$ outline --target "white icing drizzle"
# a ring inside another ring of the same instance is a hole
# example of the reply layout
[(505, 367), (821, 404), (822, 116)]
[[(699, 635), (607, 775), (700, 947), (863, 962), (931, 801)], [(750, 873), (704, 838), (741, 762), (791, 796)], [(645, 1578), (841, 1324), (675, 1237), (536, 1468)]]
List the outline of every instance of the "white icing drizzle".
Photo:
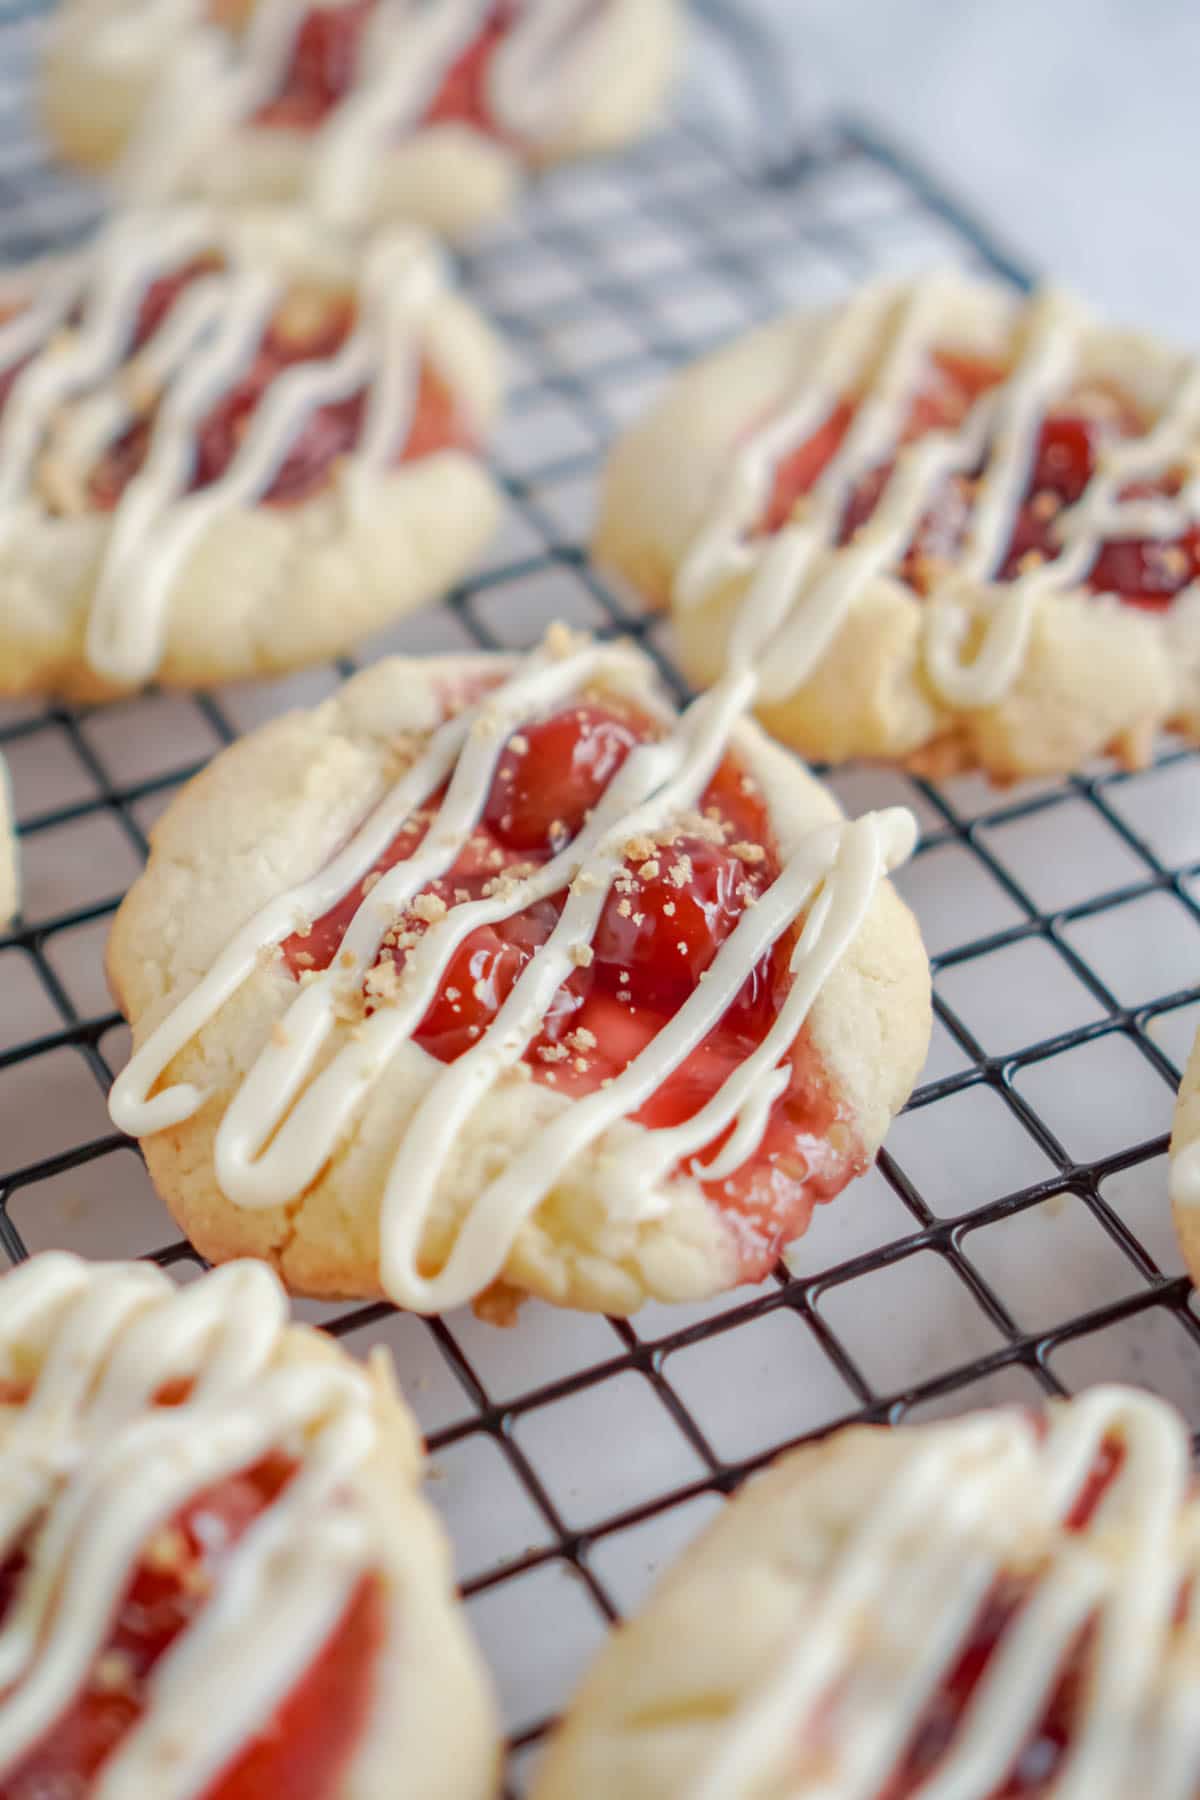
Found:
[[(14, 529), (26, 512), (38, 460), (53, 461), (57, 481), (66, 493), (83, 495), (96, 460), (137, 420), (137, 391), (161, 393), (143, 463), (111, 514), (87, 625), (86, 658), (96, 673), (130, 685), (151, 679), (165, 652), (172, 590), (189, 552), (215, 519), (253, 504), (265, 494), (315, 410), (367, 390), (366, 415), (352, 459), (357, 471), (384, 468), (411, 425), (426, 321), (443, 288), (443, 265), (426, 238), (400, 230), (380, 236), (362, 256), (356, 279), (346, 281), (357, 305), (353, 329), (335, 355), (292, 363), (268, 386), (223, 474), (205, 488), (189, 495), (198, 430), (213, 405), (243, 376), (292, 282), (286, 260), (268, 254), (263, 224), (223, 221), (201, 208), (140, 212), (118, 218), (89, 254), (53, 271), (29, 308), (0, 327), (0, 369), (35, 352), (16, 377), (0, 417), (0, 533)], [(208, 249), (223, 254), (223, 268), (196, 277), (134, 357), (125, 359), (139, 309), (151, 285)], [(79, 322), (60, 339), (53, 333), (75, 309)]]
[(20, 901), (20, 872), (10, 777), (5, 758), (0, 754), (0, 931), (8, 926), (18, 912)]
[[(1045, 1712), (1065, 1658), (1085, 1624), (1093, 1623), (1089, 1674), (1068, 1746), (1053, 1783), (1037, 1789), (1056, 1800), (1124, 1800), (1138, 1792), (1163, 1800), (1190, 1800), (1200, 1782), (1200, 1734), (1195, 1717), (1193, 1672), (1198, 1645), (1194, 1595), (1181, 1628), (1173, 1622), (1182, 1587), (1200, 1571), (1198, 1521), (1183, 1510), (1191, 1485), (1190, 1447), (1183, 1423), (1166, 1403), (1136, 1390), (1101, 1386), (1052, 1411), (1044, 1439), (1024, 1413), (999, 1412), (901, 1433), (902, 1459), (815, 1587), (804, 1593), (794, 1648), (726, 1728), (687, 1800), (747, 1800), (794, 1767), (794, 1786), (813, 1800), (872, 1800), (888, 1786), (923, 1714), (970, 1642), (981, 1605), (1004, 1571), (1030, 1570), (1032, 1587), (985, 1668), (941, 1762), (920, 1784), (921, 1800), (978, 1800), (999, 1790)], [(1122, 1443), (1125, 1457), (1087, 1525), (1075, 1534), (1061, 1531), (1110, 1437)], [(1046, 1560), (1030, 1569), (1030, 1550)]]
[[(144, 1709), (94, 1781), (95, 1800), (194, 1800), (257, 1734), (318, 1654), (373, 1560), (369, 1521), (350, 1484), (376, 1439), (369, 1382), (349, 1365), (276, 1359), (288, 1312), (282, 1287), (265, 1265), (236, 1261), (181, 1290), (148, 1264), (97, 1264), (56, 1251), (20, 1266), (0, 1282), (0, 1374), (30, 1392), (0, 1434), (0, 1561), (27, 1541), (29, 1560), (0, 1631), (0, 1781), (76, 1700), (110, 1634), (112, 1614), (147, 1543), (196, 1493), (277, 1450), (297, 1462), (296, 1473), (229, 1552), (216, 1590), (147, 1679)], [(192, 1385), (179, 1404), (157, 1408), (153, 1397), (173, 1382)]]
[[(495, 0), (378, 0), (364, 31), (350, 88), (308, 135), (312, 151), (306, 199), (323, 218), (340, 225), (360, 225), (370, 214), (374, 167), (392, 144), (416, 131), (451, 68), (481, 36), (496, 9)], [(234, 47), (208, 28), (190, 29), (124, 160), (120, 181), (126, 192), (143, 200), (179, 192), (210, 148), (238, 129), (253, 129), (254, 115), (281, 91), (300, 30), (310, 10), (335, 11), (337, 6), (310, 7), (295, 0), (259, 0), (243, 43)], [(513, 17), (489, 62), (485, 85), (489, 109), (503, 132), (534, 149), (548, 144), (567, 131), (586, 86), (608, 0), (516, 0)], [(189, 109), (180, 114), (179, 101), (184, 92), (191, 96)]]
[[(734, 628), (731, 653), (739, 657), (739, 631), (755, 639), (763, 700), (780, 701), (799, 689), (820, 662), (865, 586), (896, 568), (941, 483), (984, 462), (965, 541), (953, 572), (934, 585), (924, 604), (924, 655), (933, 686), (950, 705), (981, 708), (1002, 699), (1021, 672), (1039, 598), (1080, 585), (1105, 541), (1129, 537), (1176, 538), (1200, 515), (1200, 477), (1191, 478), (1177, 497), (1122, 501), (1120, 491), (1135, 480), (1162, 475), (1190, 446), (1200, 425), (1200, 365), (1188, 366), (1151, 432), (1111, 446), (1082, 497), (1055, 520), (1061, 554), (1005, 583), (997, 581), (1025, 492), (1041, 423), (1077, 375), (1090, 322), (1077, 303), (1051, 289), (1034, 296), (1016, 325), (1007, 377), (979, 398), (957, 430), (938, 429), (900, 447), (907, 411), (930, 357), (953, 326), (963, 290), (946, 276), (930, 276), (902, 286), (870, 285), (837, 311), (795, 397), (741, 444), (674, 581), (674, 602), (682, 609), (700, 608), (736, 580), (753, 578)], [(842, 442), (788, 522), (774, 535), (753, 535), (766, 515), (779, 465), (811, 438), (847, 397), (858, 403)], [(837, 546), (844, 509), (858, 483), (894, 456), (894, 469), (873, 513), (848, 545)], [(972, 621), (981, 617), (983, 632), (968, 659)]]
[(410, 1039), (442, 984), (457, 946), (479, 926), (521, 913), (542, 897), (569, 889), (557, 924), (475, 1045), (436, 1073), (404, 1132), (386, 1183), (381, 1220), (380, 1278), (392, 1299), (420, 1311), (444, 1309), (479, 1293), (501, 1271), (520, 1228), (572, 1162), (634, 1114), (716, 1025), (763, 954), (808, 910), (791, 962), (793, 985), (767, 1037), (694, 1119), (670, 1131), (635, 1134), (636, 1148), (613, 1159), (626, 1204), (650, 1214), (655, 1185), (731, 1125), (734, 1132), (713, 1168), (722, 1179), (756, 1151), (784, 1076), (778, 1071), (822, 986), (862, 923), (881, 877), (912, 850), (916, 830), (910, 815), (898, 809), (812, 832), (724, 942), (706, 976), (670, 1022), (610, 1084), (567, 1105), (476, 1199), (440, 1272), (431, 1276), (419, 1266), (422, 1241), (441, 1177), (474, 1107), (521, 1058), (541, 1026), (553, 996), (588, 950), (631, 839), (661, 832), (699, 801), (755, 691), (754, 674), (736, 670), (691, 705), (665, 737), (634, 749), (575, 840), (533, 875), (506, 883), (493, 897), (453, 906), (429, 927), (405, 961), (395, 998), (373, 1012), (315, 1074), (346, 998), (359, 992), (391, 925), (421, 889), (451, 869), (479, 821), (508, 735), (596, 682), (645, 668), (624, 646), (583, 645), (560, 657), (549, 646), (527, 658), (501, 686), (444, 724), (343, 851), (311, 880), (274, 900), (246, 924), (197, 985), (177, 1001), (114, 1083), (109, 1108), (118, 1127), (140, 1137), (190, 1118), (207, 1097), (187, 1082), (154, 1090), (172, 1062), (301, 920), (318, 918), (359, 883), (411, 815), (450, 778), (445, 797), (419, 848), (383, 876), (359, 905), (331, 967), (306, 979), (235, 1093), (216, 1132), (215, 1163), (219, 1188), (239, 1206), (270, 1206), (297, 1197), (316, 1179), (393, 1056)]

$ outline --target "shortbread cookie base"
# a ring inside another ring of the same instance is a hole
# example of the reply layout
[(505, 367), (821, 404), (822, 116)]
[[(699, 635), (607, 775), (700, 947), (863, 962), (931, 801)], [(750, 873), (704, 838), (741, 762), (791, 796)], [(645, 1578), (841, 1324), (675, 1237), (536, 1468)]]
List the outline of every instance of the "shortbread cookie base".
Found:
[[(455, 239), (507, 212), (524, 181), (529, 163), (500, 140), (460, 123), (442, 123), (416, 132), (373, 163), (370, 188), (356, 216), (362, 225), (408, 219)], [(659, 113), (679, 60), (681, 29), (677, 0), (611, 0), (606, 31), (589, 68), (580, 103), (563, 132), (543, 147), (532, 160), (544, 166), (617, 148), (645, 131)], [(117, 65), (101, 54), (85, 3), (68, 6), (57, 23), (43, 69), (42, 112), (48, 133), (62, 155), (88, 169), (111, 166), (125, 149), (163, 74), (157, 58), (132, 55)], [(184, 194), (239, 204), (304, 200), (314, 170), (313, 134), (283, 129), (242, 127), (211, 148), (179, 189)]]
[[(1200, 736), (1200, 594), (1186, 594), (1161, 616), (1079, 591), (1045, 596), (1038, 606), (1024, 669), (1007, 695), (995, 705), (967, 710), (947, 705), (926, 675), (921, 642), (924, 602), (899, 580), (881, 576), (858, 595), (839, 634), (803, 685), (759, 714), (770, 731), (808, 757), (838, 761), (854, 756), (907, 760), (935, 750), (939, 769), (981, 767), (1002, 779), (1068, 771), (1109, 749), (1130, 767), (1146, 762), (1156, 729), (1170, 724)], [(617, 444), (604, 475), (594, 553), (654, 606), (669, 606), (677, 572), (745, 435), (785, 405), (817, 361), (828, 311), (780, 319), (694, 365), (671, 383), (646, 417)], [(703, 686), (724, 668), (730, 627), (745, 593), (745, 582), (732, 581), (699, 607), (673, 606), (673, 626), (680, 660), (691, 681)], [(1150, 338), (1097, 328), (1087, 350), (1087, 364), (1116, 377), (1135, 399), (1161, 405), (1179, 361)], [(1001, 345), (1013, 301), (1000, 289), (962, 287), (961, 322), (938, 337), (948, 347), (982, 355)]]
[[(910, 1459), (952, 1424), (894, 1428), (853, 1426), (786, 1454), (744, 1487), (658, 1583), (641, 1611), (614, 1632), (597, 1657), (549, 1746), (533, 1788), (533, 1800), (683, 1800), (702, 1791), (733, 1730), (754, 1737), (754, 1711), (807, 1644), (819, 1644), (831, 1601), (831, 1579), (851, 1543), (862, 1544)], [(801, 1721), (790, 1743), (774, 1723), (766, 1728), (780, 1748), (776, 1759), (755, 1767), (752, 1781), (728, 1791), (757, 1800), (783, 1800), (838, 1791), (815, 1745), (801, 1770)], [(1064, 1535), (1034, 1478), (1004, 1485), (1005, 1545), (1020, 1544), (1019, 1556), (999, 1567), (1036, 1568), (1039, 1556), (1052, 1555)], [(902, 1696), (904, 1670), (878, 1661), (881, 1687), (864, 1706), (869, 1716), (888, 1720), (888, 1696)], [(976, 1513), (976, 1524), (961, 1527), (964, 1576), (971, 1572), (973, 1556), (991, 1556), (996, 1536)], [(858, 1623), (869, 1645), (875, 1608), (890, 1604), (887, 1588), (862, 1604)], [(1108, 1556), (1119, 1556), (1122, 1538), (1111, 1532)], [(929, 1645), (920, 1638), (912, 1643), (914, 1658)], [(807, 1712), (815, 1724), (819, 1707), (810, 1697)]]
[[(376, 1438), (370, 1453), (348, 1478), (370, 1521), (373, 1567), (384, 1584), (387, 1607), (385, 1633), (374, 1674), (374, 1697), (363, 1734), (339, 1790), (340, 1800), (393, 1800), (396, 1768), (403, 1767), (414, 1792), (441, 1800), (489, 1800), (495, 1791), (499, 1759), (499, 1723), (489, 1677), (469, 1633), (455, 1592), (451, 1548), (436, 1515), (421, 1491), (424, 1452), (417, 1426), (395, 1383), (390, 1362), (383, 1356), (368, 1364)], [(350, 1360), (332, 1339), (309, 1327), (293, 1323), (283, 1331), (271, 1358), (272, 1366), (343, 1363)], [(19, 1416), (20, 1408), (0, 1405), (0, 1444), (4, 1440), (6, 1420)], [(36, 1360), (28, 1372), (36, 1378)]]
[[(459, 449), (448, 449), (388, 470), (366, 470), (352, 455), (335, 467), (324, 489), (298, 505), (243, 508), (215, 518), (186, 558), (171, 588), (165, 653), (154, 678), (163, 685), (189, 688), (292, 670), (343, 653), (361, 638), (440, 595), (469, 569), (497, 526), (500, 498), (481, 460)], [(93, 670), (84, 656), (87, 622), (111, 515), (53, 518), (29, 508), (0, 545), (0, 695), (52, 692), (83, 701), (106, 699), (126, 690)], [(502, 385), (500, 348), (489, 328), (467, 303), (450, 293), (440, 300), (428, 329), (426, 354), (482, 438), (498, 413)]]
[[(140, 1044), (179, 995), (195, 984), (236, 932), (263, 904), (325, 864), (387, 787), (394, 734), (428, 732), (439, 720), (438, 691), (506, 662), (466, 657), (425, 661), (390, 660), (363, 672), (322, 708), (281, 718), (233, 746), (180, 794), (154, 830), (151, 861), (117, 915), (107, 959), (113, 991)], [(325, 1297), (378, 1296), (378, 1217), (384, 1182), (405, 1125), (442, 1066), (411, 1042), (395, 1054), (317, 1181), (294, 1204), (249, 1210), (232, 1205), (217, 1187), (213, 1161), (216, 1129), (239, 1082), (296, 990), (277, 961), (260, 969), (169, 1068), (166, 1080), (196, 1082), (209, 1098), (193, 1119), (142, 1140), (153, 1179), (186, 1233), (213, 1260), (249, 1253), (270, 1260), (293, 1291)], [(519, 1233), (502, 1274), (505, 1284), (565, 1304), (624, 1315), (651, 1298), (683, 1301), (719, 1291), (738, 1277), (735, 1237), (694, 1181), (672, 1180), (662, 1217), (618, 1217), (603, 1197), (603, 1139), (563, 1177)], [(929, 973), (914, 920), (889, 884), (878, 889), (858, 937), (826, 983), (810, 1013), (810, 1036), (867, 1155), (872, 1154), (923, 1065), (930, 1024)], [(512, 1078), (489, 1092), (456, 1142), (423, 1244), (423, 1261), (439, 1266), (468, 1207), (502, 1164), (571, 1102), (544, 1084)], [(840, 817), (832, 797), (790, 756), (748, 722), (731, 745), (761, 786), (783, 854), (814, 826)], [(644, 675), (626, 691), (636, 700), (661, 705)]]

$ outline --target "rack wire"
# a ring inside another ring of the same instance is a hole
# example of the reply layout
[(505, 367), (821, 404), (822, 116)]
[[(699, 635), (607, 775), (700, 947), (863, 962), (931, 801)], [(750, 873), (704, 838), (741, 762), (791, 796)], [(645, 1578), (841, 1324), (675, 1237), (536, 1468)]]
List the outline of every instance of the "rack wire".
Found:
[[(935, 785), (894, 771), (851, 766), (829, 777), (849, 809), (901, 802), (918, 812), (922, 844), (900, 883), (920, 917), (935, 966), (936, 1024), (930, 1063), (874, 1172), (827, 1209), (772, 1280), (701, 1306), (650, 1307), (628, 1323), (529, 1307), (507, 1334), (463, 1314), (427, 1321), (379, 1307), (301, 1309), (357, 1348), (388, 1342), (431, 1446), (434, 1494), (454, 1538), (471, 1616), (498, 1678), (512, 1742), (511, 1793), (520, 1792), (546, 1727), (605, 1631), (741, 1480), (783, 1446), (851, 1419), (898, 1420), (1071, 1391), (1098, 1378), (1132, 1378), (1169, 1395), (1200, 1424), (1200, 1317), (1169, 1224), (1163, 1164), (1173, 1087), (1200, 1016), (1200, 756), (1166, 740), (1146, 772), (1094, 771), (1000, 791), (970, 777)], [(551, 617), (640, 640), (681, 695), (665, 623), (590, 568), (583, 547), (595, 468), (607, 442), (675, 366), (785, 306), (823, 301), (868, 273), (951, 258), (1023, 284), (1028, 272), (933, 179), (857, 123), (829, 125), (756, 177), (699, 122), (687, 118), (619, 160), (549, 176), (520, 214), (464, 261), (464, 283), (511, 341), (516, 385), (494, 455), (508, 505), (504, 529), (481, 571), (443, 604), (386, 632), (366, 653), (530, 644)], [(354, 663), (191, 698), (157, 694), (93, 711), (39, 703), (0, 706), (0, 744), (12, 766), (26, 875), (24, 916), (0, 942), (0, 1248), (10, 1260), (54, 1244), (96, 1255), (146, 1254), (187, 1274), (197, 1259), (171, 1232), (134, 1149), (110, 1129), (102, 1098), (128, 1040), (102, 984), (102, 948), (110, 917), (146, 852), (149, 826), (179, 786), (235, 735), (288, 706), (313, 703)], [(48, 166), (29, 126), (27, 65), (37, 15), (21, 3), (0, 11), (0, 255), (13, 261), (87, 228), (97, 200)]]

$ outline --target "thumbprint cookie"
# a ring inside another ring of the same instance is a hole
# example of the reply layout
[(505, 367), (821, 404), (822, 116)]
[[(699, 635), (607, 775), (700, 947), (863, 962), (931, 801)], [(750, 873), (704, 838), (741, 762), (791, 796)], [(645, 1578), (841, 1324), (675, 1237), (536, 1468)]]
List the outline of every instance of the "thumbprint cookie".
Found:
[(1069, 770), (1106, 749), (1131, 766), (1146, 760), (1155, 731), (1166, 724), (1200, 736), (1200, 363), (1143, 336), (1102, 324), (1073, 299), (1052, 289), (1028, 296), (945, 273), (869, 286), (835, 307), (778, 320), (684, 372), (616, 448), (606, 472), (597, 553), (652, 601), (670, 605), (684, 669), (702, 683), (739, 659), (760, 667), (759, 717), (781, 740), (818, 759), (885, 756), (936, 774), (978, 765), (1001, 779)]
[(15, 826), (10, 778), (6, 762), (0, 754), (0, 930), (9, 925), (17, 914), (20, 901), (19, 854)]
[(1176, 1226), (1186, 1261), (1194, 1279), (1200, 1278), (1200, 1036), (1199, 1032), (1180, 1085), (1170, 1144), (1169, 1188)]
[(478, 448), (499, 401), (498, 350), (484, 322), (448, 287), (439, 254), (423, 236), (401, 229), (356, 250), (295, 214), (223, 215), (191, 207), (121, 214), (80, 253), (3, 278), (0, 303), (0, 694), (54, 690), (93, 699), (158, 681), (185, 687), (290, 669), (346, 650), (357, 638), (444, 591), (472, 563), (498, 518), (498, 501)]
[(288, 1323), (286, 1296), (265, 1265), (239, 1262), (181, 1287), (146, 1263), (93, 1264), (51, 1251), (0, 1279), (0, 1792), (14, 1800), (390, 1800), (401, 1768), (407, 1792), (440, 1800), (487, 1800), (494, 1790), (496, 1735), (492, 1697), (454, 1599), (446, 1541), (418, 1489), (421, 1444), (384, 1361), (363, 1369), (314, 1330)]
[(923, 1063), (930, 1022), (929, 969), (913, 920), (885, 878), (913, 847), (914, 820), (900, 808), (845, 823), (827, 792), (744, 716), (746, 681), (726, 679), (678, 717), (640, 652), (555, 629), (534, 653), (379, 662), (314, 711), (284, 717), (232, 746), (178, 796), (155, 829), (150, 863), (117, 914), (107, 959), (114, 993), (133, 1029), (135, 1053), (111, 1092), (114, 1123), (141, 1140), (155, 1184), (194, 1243), (215, 1261), (248, 1252), (271, 1261), (294, 1291), (319, 1296), (383, 1296), (426, 1313), (473, 1300), (499, 1317), (526, 1291), (566, 1305), (626, 1314), (648, 1299), (687, 1300), (764, 1276), (813, 1211), (864, 1170)]
[(230, 202), (296, 200), (341, 226), (363, 227), (404, 218), (456, 236), (504, 212), (532, 167), (621, 145), (639, 134), (659, 111), (676, 61), (678, 0), (301, 0), (68, 0), (55, 28), (46, 69), (44, 108), (51, 135), (66, 154), (90, 166), (120, 159), (118, 184), (132, 198), (198, 197)]
[(534, 1797), (538, 1800), (981, 1800), (1132, 1800), (1189, 1800), (1200, 1791), (1200, 1627), (1196, 1612), (1200, 1525), (1186, 1425), (1162, 1400), (1130, 1388), (1098, 1387), (1040, 1417), (1014, 1410), (974, 1414), (950, 1423), (907, 1428), (853, 1427), (785, 1456), (739, 1494), (600, 1654), (546, 1759)]

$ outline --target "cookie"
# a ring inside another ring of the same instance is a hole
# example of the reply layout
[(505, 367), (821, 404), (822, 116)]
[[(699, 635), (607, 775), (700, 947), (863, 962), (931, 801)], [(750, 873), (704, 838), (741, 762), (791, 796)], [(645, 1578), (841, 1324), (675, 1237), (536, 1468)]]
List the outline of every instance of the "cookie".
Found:
[(680, 661), (698, 684), (742, 658), (762, 669), (759, 715), (772, 732), (810, 757), (891, 757), (932, 773), (979, 765), (1001, 779), (1071, 770), (1107, 748), (1131, 766), (1146, 761), (1156, 729), (1169, 723), (1200, 737), (1200, 535), (1192, 516), (1191, 464), (1200, 446), (1200, 364), (1146, 336), (1111, 328), (1056, 290), (1023, 297), (999, 286), (940, 274), (869, 286), (839, 305), (778, 320), (685, 371), (615, 448), (606, 472), (596, 544), (598, 556), (655, 603), (671, 606)]
[(1193, 1795), (1200, 1787), (1194, 1585), (1200, 1563), (1200, 1505), (1192, 1494), (1190, 1439), (1182, 1419), (1160, 1399), (1131, 1389), (1100, 1386), (1038, 1418), (1014, 1409), (913, 1428), (852, 1427), (786, 1456), (741, 1492), (602, 1651), (549, 1751), (533, 1790), (535, 1800), (781, 1800), (788, 1798), (989, 1800), (1086, 1794), (1090, 1800)]
[(433, 6), (382, 0), (313, 6), (304, 0), (234, 0), (210, 11), (193, 0), (69, 0), (54, 29), (45, 72), (44, 112), (51, 135), (64, 154), (91, 167), (121, 158), (118, 180), (133, 198), (198, 197), (228, 202), (297, 200), (337, 225), (359, 227), (405, 219), (458, 236), (505, 211), (533, 167), (622, 145), (642, 132), (658, 112), (676, 63), (679, 10), (675, 0), (444, 0)]
[(320, 1333), (288, 1322), (286, 1297), (261, 1263), (236, 1263), (178, 1289), (162, 1271), (146, 1263), (94, 1263), (52, 1251), (0, 1280), (0, 1438), (5, 1472), (0, 1642), (5, 1671), (0, 1710), (0, 1781), (9, 1795), (88, 1793), (98, 1800), (221, 1800), (287, 1793), (289, 1800), (385, 1800), (401, 1766), (413, 1794), (484, 1800), (494, 1792), (498, 1740), (491, 1692), (454, 1601), (447, 1543), (419, 1491), (421, 1444), (384, 1359), (363, 1370)]
[(0, 754), (0, 930), (11, 924), (19, 909), (20, 899), (19, 854), (9, 774), (5, 759)]
[(114, 995), (133, 1028), (135, 1055), (112, 1089), (112, 1119), (141, 1141), (155, 1183), (191, 1240), (215, 1261), (249, 1252), (273, 1262), (293, 1291), (322, 1296), (385, 1296), (421, 1312), (474, 1301), (499, 1316), (514, 1292), (621, 1314), (649, 1299), (690, 1300), (764, 1275), (822, 1202), (864, 1170), (923, 1063), (930, 1024), (929, 972), (914, 922), (884, 876), (913, 846), (913, 818), (899, 808), (846, 825), (829, 793), (744, 716), (745, 683), (725, 682), (676, 717), (645, 657), (628, 646), (575, 639), (559, 626), (530, 655), (384, 661), (357, 676), (321, 708), (280, 719), (231, 747), (177, 797), (155, 829), (150, 863), (117, 914), (107, 958)]
[(89, 700), (135, 689), (151, 680), (189, 687), (283, 671), (343, 652), (359, 638), (443, 591), (470, 566), (498, 519), (498, 499), (478, 449), (499, 402), (498, 349), (486, 325), (448, 286), (440, 255), (421, 234), (396, 230), (357, 250), (294, 214), (225, 215), (202, 206), (121, 214), (80, 253), (11, 275), (0, 290), (0, 694), (54, 691)]
[(1188, 1267), (1195, 1279), (1200, 1271), (1200, 1037), (1199, 1033), (1180, 1084), (1170, 1144), (1169, 1189), (1176, 1227)]

